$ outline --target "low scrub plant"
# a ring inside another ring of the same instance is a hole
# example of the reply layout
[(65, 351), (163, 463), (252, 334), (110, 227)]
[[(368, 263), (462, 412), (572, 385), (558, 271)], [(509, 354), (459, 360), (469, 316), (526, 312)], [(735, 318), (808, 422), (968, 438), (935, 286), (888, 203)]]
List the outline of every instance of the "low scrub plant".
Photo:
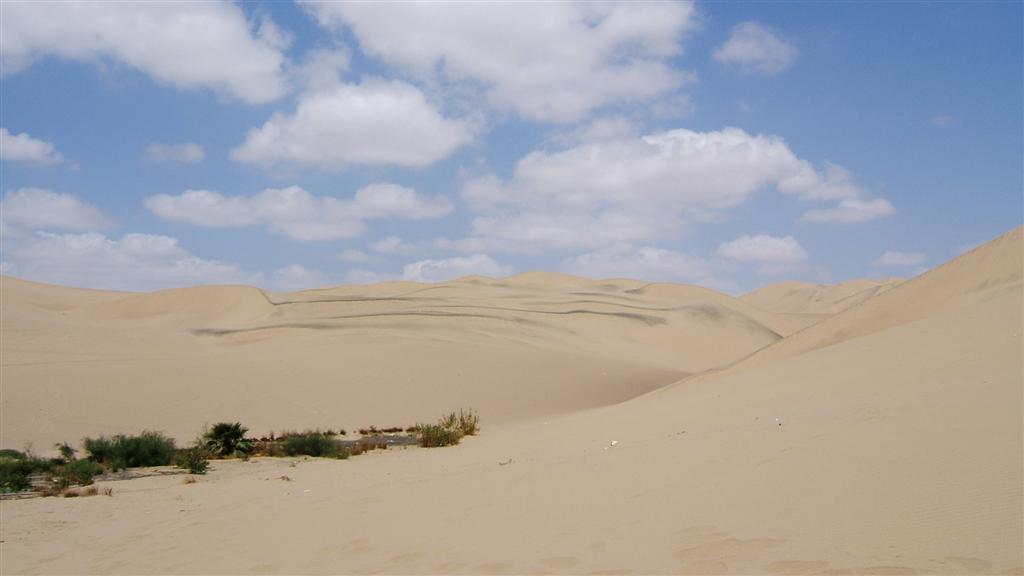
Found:
[(419, 424), (406, 431), (414, 430), (419, 434), (421, 447), (438, 447), (458, 444), (462, 437), (469, 435), (475, 435), (479, 430), (479, 416), (472, 410), (461, 410), (457, 413), (452, 412), (444, 416), (435, 425)]
[(446, 426), (446, 422), (443, 420), (438, 424), (433, 425), (423, 424), (419, 425), (420, 443), (421, 447), (440, 447), (458, 444), (462, 437), (461, 432), (455, 428)]
[(282, 448), (285, 454), (289, 456), (306, 455), (316, 457), (325, 457), (334, 458), (338, 457), (342, 450), (338, 442), (331, 436), (319, 431), (308, 431), (301, 433), (287, 434), (282, 443)]
[(206, 448), (199, 446), (179, 451), (177, 456), (176, 467), (187, 470), (192, 474), (197, 474), (201, 475), (206, 473), (209, 465), (209, 455)]
[(171, 464), (176, 452), (174, 440), (165, 436), (160, 432), (146, 431), (136, 436), (117, 435), (109, 439), (104, 437), (96, 438), (87, 438), (83, 441), (89, 460), (109, 465), (115, 470), (119, 469), (139, 467), (162, 466)]

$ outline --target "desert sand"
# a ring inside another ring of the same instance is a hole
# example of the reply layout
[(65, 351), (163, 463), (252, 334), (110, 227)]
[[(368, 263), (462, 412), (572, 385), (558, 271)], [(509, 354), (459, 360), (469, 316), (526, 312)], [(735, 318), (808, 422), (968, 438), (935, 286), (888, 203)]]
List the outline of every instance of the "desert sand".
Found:
[(173, 476), (100, 483), (115, 490), (113, 497), (3, 501), (2, 573), (535, 573), (1024, 574), (1024, 292), (1024, 237), (1020, 228), (909, 281), (852, 282), (830, 287), (785, 283), (736, 298), (698, 287), (623, 280), (596, 281), (536, 272), (499, 280), (475, 277), (434, 285), (399, 282), (274, 294), (243, 286), (200, 287), (141, 294), (92, 291), (42, 285), (8, 277), (2, 279), (3, 448), (42, 447), (91, 435), (158, 429), (186, 444), (206, 423), (240, 419), (257, 434), (298, 428), (404, 424), (433, 419), (448, 409), (473, 406), (482, 416), (483, 432), (452, 448), (375, 451), (347, 461), (290, 458), (219, 461), (193, 485)]

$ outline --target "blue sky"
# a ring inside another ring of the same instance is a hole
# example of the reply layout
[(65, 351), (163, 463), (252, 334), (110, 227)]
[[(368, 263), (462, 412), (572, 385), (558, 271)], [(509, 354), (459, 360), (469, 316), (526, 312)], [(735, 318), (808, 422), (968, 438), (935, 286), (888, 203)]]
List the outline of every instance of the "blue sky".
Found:
[(778, 280), (799, 279), (826, 283), (861, 277), (909, 276), (1022, 224), (1024, 16), (1020, 2), (858, 3), (457, 4), (189, 3), (85, 4), (4, 2), (1, 35), (2, 272), (36, 280), (97, 288), (150, 289), (201, 283), (247, 283), (278, 290), (401, 278), (431, 282), (473, 273), (496, 276), (535, 270), (696, 283), (738, 293)]

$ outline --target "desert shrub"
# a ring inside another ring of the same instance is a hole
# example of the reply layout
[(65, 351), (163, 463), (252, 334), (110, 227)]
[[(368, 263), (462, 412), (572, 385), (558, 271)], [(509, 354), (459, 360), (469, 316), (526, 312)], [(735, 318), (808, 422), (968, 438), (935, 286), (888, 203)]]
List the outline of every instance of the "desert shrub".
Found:
[(212, 455), (222, 457), (245, 456), (251, 453), (253, 449), (253, 443), (245, 438), (245, 433), (249, 430), (240, 423), (221, 422), (216, 424), (203, 435), (203, 443)]
[(118, 435), (110, 439), (102, 437), (96, 439), (86, 438), (83, 442), (90, 460), (110, 465), (114, 469), (168, 465), (172, 463), (176, 450), (173, 439), (168, 438), (159, 432), (151, 431), (145, 431), (137, 436), (130, 436)]
[(479, 430), (479, 415), (472, 410), (462, 410), (460, 409), (457, 420), (458, 429), (465, 435), (475, 435)]
[(113, 461), (115, 452), (114, 445), (114, 440), (103, 436), (96, 438), (84, 438), (83, 443), (88, 458), (94, 462), (109, 463)]
[(80, 459), (68, 462), (54, 471), (56, 479), (65, 487), (72, 485), (91, 485), (95, 476), (101, 474), (103, 470), (99, 464), (85, 459)]
[(418, 425), (420, 437), (420, 445), (423, 447), (439, 447), (458, 444), (462, 436), (461, 431), (453, 427), (446, 426), (446, 419), (442, 419), (439, 424), (433, 425), (422, 424)]
[(0, 459), (7, 459), (22, 460), (26, 459), (26, 455), (22, 452), (17, 450), (9, 449), (2, 449), (0, 452)]
[(289, 434), (283, 439), (282, 446), (285, 454), (289, 456), (304, 455), (319, 457), (337, 457), (341, 449), (339, 443), (330, 436), (318, 431), (308, 431), (303, 433)]
[(202, 447), (195, 447), (179, 451), (176, 460), (176, 467), (187, 470), (193, 474), (206, 474), (209, 465), (208, 454), (206, 449)]
[(35, 473), (48, 469), (49, 463), (41, 460), (24, 458), (20, 459), (8, 458), (0, 458), (0, 493), (17, 492), (27, 490), (31, 488), (30, 476)]

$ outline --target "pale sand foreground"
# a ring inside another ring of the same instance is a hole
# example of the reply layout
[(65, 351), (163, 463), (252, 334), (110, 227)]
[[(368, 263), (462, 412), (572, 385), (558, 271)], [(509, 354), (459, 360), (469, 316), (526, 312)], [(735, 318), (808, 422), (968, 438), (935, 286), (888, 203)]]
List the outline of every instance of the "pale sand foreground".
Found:
[[(370, 453), (348, 461), (224, 461), (195, 485), (164, 477), (112, 483), (114, 498), (42, 499), (3, 503), (3, 573), (453, 573), (1023, 573), (1024, 536), (1022, 235), (1019, 229), (928, 274), (878, 293), (829, 319), (779, 340), (798, 326), (783, 306), (766, 313), (746, 302), (688, 287), (593, 282), (536, 274), (504, 281), (469, 280), (436, 287), (395, 285), (274, 296), (270, 299), (346, 298), (372, 290), (388, 298), (438, 296), (438, 301), (400, 300), (263, 305), (256, 298), (232, 311), (207, 303), (220, 290), (231, 290), (226, 302), (242, 302), (237, 289), (206, 289), (199, 300), (181, 292), (139, 296), (132, 307), (113, 302), (125, 295), (70, 291), (4, 279), (4, 447), (9, 433), (48, 441), (151, 425), (187, 439), (199, 420), (237, 418), (263, 426), (340, 425), (428, 418), (448, 407), (472, 404), (484, 413), (484, 433), (454, 448)], [(442, 316), (350, 318), (364, 311), (432, 312), (481, 308), (504, 319)], [(676, 374), (732, 364), (666, 387)], [(194, 335), (197, 328), (262, 328), (245, 332)], [(295, 327), (296, 323), (352, 323), (359, 328)], [(617, 314), (636, 309), (665, 323)], [(193, 312), (172, 317), (161, 314), (171, 306)], [(590, 313), (550, 314), (585, 308)]]

